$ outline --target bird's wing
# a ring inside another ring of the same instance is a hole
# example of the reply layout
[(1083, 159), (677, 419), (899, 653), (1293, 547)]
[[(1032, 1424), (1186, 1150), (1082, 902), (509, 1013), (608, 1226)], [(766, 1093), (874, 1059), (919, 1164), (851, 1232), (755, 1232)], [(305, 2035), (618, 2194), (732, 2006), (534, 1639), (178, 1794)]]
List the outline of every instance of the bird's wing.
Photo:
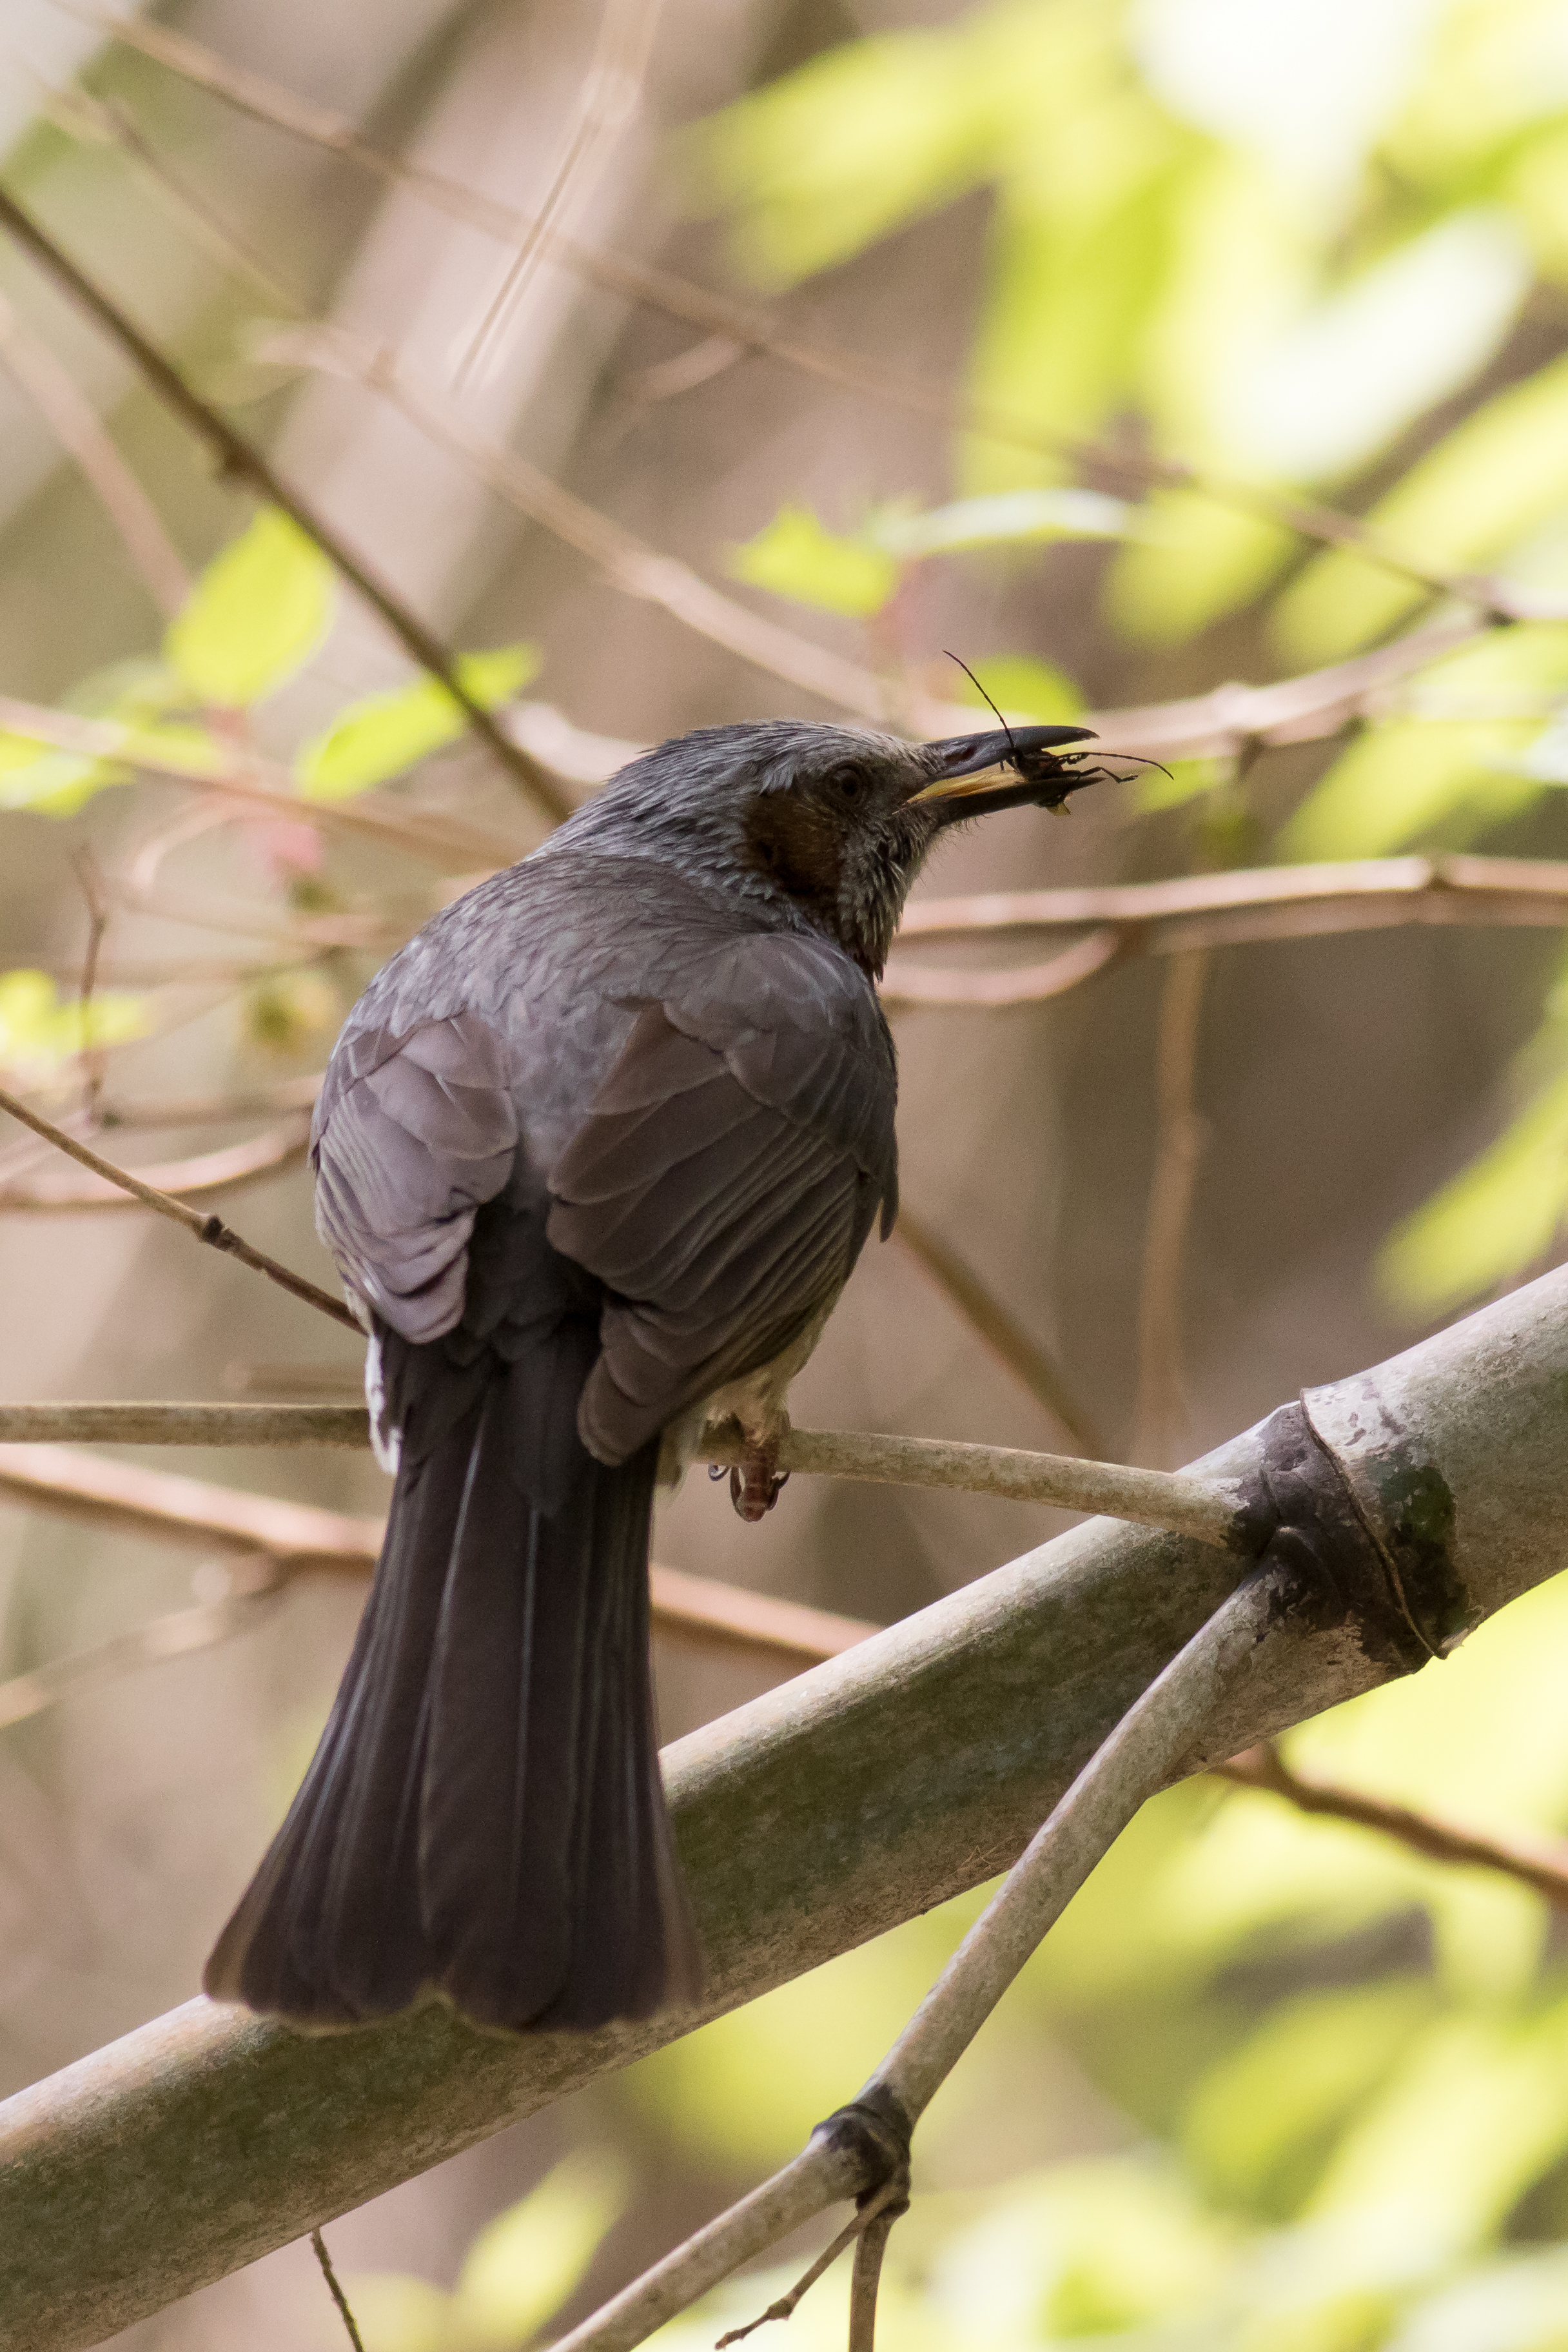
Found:
[(474, 1013), (462, 1013), (397, 1035), (384, 1029), (363, 1029), (347, 1040), (337, 1056), (318, 1112), (312, 1154), (317, 1169), (317, 1227), (349, 1286), (377, 1314), (410, 1341), (431, 1340), (455, 1327), (463, 1312), (468, 1247), (476, 1210), (501, 1192), (512, 1172), (520, 1133), (502, 1036)]
[(549, 1241), (602, 1282), (611, 1295), (601, 1319), (601, 1355), (584, 1392), (578, 1423), (589, 1448), (606, 1462), (625, 1459), (685, 1406), (773, 1359), (829, 1307), (847, 1276), (880, 1206), (889, 1222), (896, 1201), (892, 1051), (869, 988), (841, 956), (788, 935), (749, 934), (710, 957), (679, 993), (641, 1008), (627, 1042), (550, 1178)]

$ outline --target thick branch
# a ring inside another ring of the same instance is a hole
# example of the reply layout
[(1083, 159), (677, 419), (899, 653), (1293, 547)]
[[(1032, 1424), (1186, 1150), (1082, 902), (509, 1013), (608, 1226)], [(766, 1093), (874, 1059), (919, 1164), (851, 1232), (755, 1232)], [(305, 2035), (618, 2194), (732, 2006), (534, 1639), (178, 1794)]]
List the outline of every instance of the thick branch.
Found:
[[(1083, 1526), (677, 1745), (666, 1756), (666, 1780), (709, 1967), (709, 2014), (747, 2000), (1007, 1867), (1137, 1695), (1232, 1590), (1237, 1561), (1214, 1547), (1098, 1521)], [(196, 2000), (0, 2106), (0, 2330), (37, 2352), (88, 2346), (685, 2030), (675, 2016), (586, 2035), (488, 2036), (432, 2006), (374, 2029), (316, 2039)], [(1334, 1456), (1385, 1541), (1398, 1543), (1400, 1496), (1451, 1497), (1454, 1531), (1420, 1573), (1447, 1581), (1467, 1617), (1480, 1617), (1568, 1566), (1568, 1523), (1562, 1509), (1562, 1400), (1568, 1379), (1568, 1271), (1559, 1271), (1369, 1373), (1307, 1398), (1314, 1430), (1342, 1431)], [(1175, 1769), (1204, 1769), (1402, 1670), (1404, 1660), (1368, 1651), (1324, 1598), (1322, 1611), (1282, 1619)], [(1247, 1480), (1264, 1458), (1257, 1431), (1194, 1466), (1205, 1484)], [(231, 1890), (214, 1888), (215, 1926)]]
[(419, 667), (437, 678), (464, 712), (469, 724), (552, 824), (570, 813), (570, 803), (550, 775), (505, 735), (492, 716), (463, 685), (449, 653), (428, 628), (376, 577), (305, 500), (279, 477), (264, 457), (197, 394), (110, 298), (67, 256), (8, 191), (0, 186), (0, 222), (56, 285), (120, 348), (159, 399), (207, 446), (227, 474), (289, 515), (381, 618)]

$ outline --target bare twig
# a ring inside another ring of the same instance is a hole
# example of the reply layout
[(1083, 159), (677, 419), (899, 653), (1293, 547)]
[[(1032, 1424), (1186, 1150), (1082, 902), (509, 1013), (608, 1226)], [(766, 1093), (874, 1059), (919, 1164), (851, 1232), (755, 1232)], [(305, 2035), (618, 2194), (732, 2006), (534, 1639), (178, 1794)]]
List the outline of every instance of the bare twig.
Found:
[(294, 1112), (311, 1112), (325, 1073), (318, 1072), (233, 1094), (163, 1097), (111, 1098), (100, 1106), (103, 1128), (150, 1130), (230, 1123)]
[(371, 346), (336, 328), (285, 328), (268, 341), (268, 351), (352, 379), (381, 395), (430, 440), (472, 469), (498, 496), (587, 558), (621, 593), (658, 604), (689, 629), (773, 676), (883, 725), (890, 722), (900, 689), (861, 667), (752, 612), (714, 587), (677, 559), (662, 554), (551, 479), (526, 458), (475, 431), (453, 403), (407, 375), (390, 351)]
[(660, 8), (660, 0), (605, 0), (594, 50), (542, 200), (524, 228), (496, 291), (458, 370), (455, 381), (458, 390), (497, 359), (507, 326), (567, 204), (595, 160), (637, 110)]
[(99, 1155), (57, 1125), (5, 1090), (0, 1088), (0, 1109), (55, 1145), (97, 1176), (133, 1195), (145, 1205), (193, 1234), (195, 1239), (232, 1256), (338, 1322), (358, 1331), (360, 1327), (346, 1305), (248, 1244), (212, 1213), (205, 1215)]
[(1417, 856), (1197, 877), (1154, 883), (979, 897), (971, 900), (926, 901), (908, 910), (900, 938), (957, 939), (1093, 923), (1097, 928), (1042, 965), (973, 971), (944, 970), (895, 954), (880, 991), (887, 1003), (996, 1010), (1047, 1001), (1137, 955), (1184, 956), (1218, 948), (1409, 926), (1560, 928), (1568, 918), (1568, 865), (1560, 862), (1470, 856)]
[[(777, 1465), (791, 1472), (993, 1495), (1127, 1519), (1226, 1547), (1238, 1539), (1237, 1500), (1225, 1486), (1183, 1474), (1005, 1448), (870, 1433), (821, 1432), (795, 1429), (784, 1434)], [(0, 1443), (227, 1444), (367, 1445), (368, 1416), (360, 1407), (305, 1404), (84, 1403), (0, 1405)], [(694, 1457), (716, 1465), (738, 1465), (745, 1450), (738, 1430), (731, 1424), (709, 1424)]]
[(1147, 1204), (1138, 1321), (1137, 1452), (1163, 1465), (1178, 1454), (1188, 1414), (1184, 1377), (1182, 1304), (1186, 1237), (1194, 1191), (1207, 1129), (1193, 1106), (1197, 1036), (1209, 952), (1200, 950), (1176, 957), (1167, 971), (1160, 1010), (1155, 1069), (1156, 1114), (1153, 1163)]
[[(309, 1151), (310, 1124), (308, 1117), (268, 1130), (244, 1142), (191, 1159), (149, 1167), (138, 1172), (142, 1185), (165, 1194), (211, 1199), (299, 1164)], [(132, 1193), (117, 1179), (46, 1180), (26, 1186), (0, 1183), (0, 1212), (82, 1212), (129, 1208), (143, 1199), (142, 1192)]]
[(337, 2275), (321, 2230), (317, 2228), (310, 2232), (312, 2246), (327, 2284), (342, 2317), (354, 2352), (364, 2352), (364, 2347), (352, 2310)]
[(83, 1078), (81, 1111), (89, 1125), (96, 1124), (105, 1079), (105, 1057), (102, 1048), (94, 1045), (91, 1038), (93, 1003), (97, 987), (101, 944), (110, 915), (97, 858), (89, 843), (79, 849), (73, 863), (88, 909), (89, 928), (79, 994), (79, 1045)]
[(21, 326), (10, 303), (0, 297), (0, 364), (23, 391), (96, 494), (155, 605), (166, 617), (177, 613), (189, 593), (192, 580), (154, 506), (125, 462), (92, 405), (46, 343)]
[(89, 315), (132, 362), (153, 391), (215, 455), (226, 473), (288, 514), (381, 618), (420, 667), (437, 679), (468, 718), (469, 724), (551, 823), (570, 814), (570, 803), (548, 773), (503, 733), (491, 713), (468, 692), (454, 668), (451, 656), (426, 626), (373, 573), (319, 515), (278, 476), (267, 459), (189, 384), (111, 299), (76, 265), (7, 190), (0, 186), (0, 223), (56, 283)]
[(300, 798), (290, 771), (253, 755), (227, 752), (213, 741), (174, 740), (168, 731), (150, 732), (0, 695), (0, 729), (85, 757), (128, 763), (146, 772), (219, 794), (243, 807), (321, 829), (376, 839), (435, 863), (455, 857), (484, 869), (514, 862), (518, 846), (460, 820), (405, 807), (372, 793), (338, 803)]
[(842, 2252), (847, 2250), (901, 2192), (901, 2184), (891, 2179), (874, 2194), (784, 2295), (775, 2299), (758, 2317), (742, 2326), (728, 2331), (718, 2338), (715, 2352), (725, 2352), (727, 2347), (744, 2340), (766, 2323), (787, 2321), (811, 2287), (820, 2279)]
[[(1503, 583), (1436, 570), (1386, 540), (1375, 526), (1295, 494), (1203, 471), (1182, 461), (1053, 432), (1015, 413), (900, 375), (859, 354), (787, 333), (765, 314), (662, 270), (630, 261), (545, 228), (542, 240), (553, 258), (602, 289), (681, 319), (707, 332), (869, 400), (1016, 446), (1065, 457), (1110, 487), (1181, 488), (1279, 524), (1310, 541), (1348, 548), (1432, 592), (1469, 598), (1492, 614), (1537, 618), (1560, 607)], [(438, 209), (511, 245), (531, 233), (531, 217), (448, 177), (389, 154), (364, 140), (348, 119), (320, 108), (262, 76), (232, 66), (207, 47), (146, 19), (117, 18), (60, 0), (58, 4), (258, 120), (339, 154), (385, 182), (405, 187)]]
[(1084, 1455), (1101, 1459), (1107, 1450), (1058, 1365), (949, 1244), (911, 1213), (907, 1201), (901, 1201), (893, 1239), (901, 1244), (997, 1361), (1011, 1372), (1071, 1436)]
[(1552, 1837), (1500, 1836), (1471, 1831), (1432, 1814), (1299, 1773), (1287, 1764), (1274, 1743), (1266, 1741), (1212, 1769), (1216, 1777), (1279, 1796), (1310, 1815), (1335, 1819), (1385, 1834), (1426, 1858), (1457, 1866), (1489, 1868), (1523, 1883), (1559, 1908), (1568, 1909), (1568, 1840)]
[(164, 208), (219, 266), (246, 279), (272, 310), (297, 316), (307, 307), (301, 296), (289, 287), (244, 243), (213, 208), (156, 150), (125, 106), (116, 99), (92, 97), (79, 86), (65, 89), (45, 89), (40, 92), (39, 109), (70, 138), (100, 144), (110, 143), (120, 148)]
[(275, 1605), (283, 1590), (279, 1580), (268, 1580), (229, 1591), (221, 1599), (167, 1615), (89, 1648), (0, 1682), (0, 1729), (34, 1717), (60, 1701), (102, 1688), (133, 1671), (223, 1643), (249, 1630)]
[(888, 2239), (897, 2215), (886, 2209), (870, 2221), (857, 2243), (850, 2302), (847, 2352), (874, 2352), (878, 2293)]
[[(384, 1530), (382, 1521), (353, 1517), (45, 1444), (0, 1443), (0, 1496), (85, 1523), (144, 1537), (192, 1551), (265, 1558), (281, 1580), (316, 1572), (363, 1580), (376, 1563)], [(707, 1648), (740, 1652), (794, 1674), (841, 1654), (879, 1629), (868, 1623), (655, 1564), (650, 1572), (651, 1613), (656, 1633)]]

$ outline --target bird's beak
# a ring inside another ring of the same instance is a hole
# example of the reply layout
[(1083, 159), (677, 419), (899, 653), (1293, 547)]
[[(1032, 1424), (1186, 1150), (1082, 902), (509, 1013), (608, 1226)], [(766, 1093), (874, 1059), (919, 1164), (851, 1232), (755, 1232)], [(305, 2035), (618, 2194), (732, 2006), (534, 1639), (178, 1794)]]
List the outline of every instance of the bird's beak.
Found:
[(908, 804), (931, 807), (943, 824), (1022, 805), (1060, 806), (1074, 780), (1070, 770), (1050, 755), (1066, 745), (1094, 740), (1092, 730), (1068, 726), (1026, 725), (951, 739), (924, 747), (925, 756), (939, 767), (933, 780), (911, 794)]

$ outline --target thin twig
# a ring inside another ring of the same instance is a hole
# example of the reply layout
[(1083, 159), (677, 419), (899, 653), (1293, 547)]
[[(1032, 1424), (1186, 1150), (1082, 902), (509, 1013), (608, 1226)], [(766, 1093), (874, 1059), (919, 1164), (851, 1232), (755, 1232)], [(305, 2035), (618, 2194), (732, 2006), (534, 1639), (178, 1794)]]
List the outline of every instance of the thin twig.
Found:
[(1339, 1820), (1387, 1835), (1424, 1856), (1450, 1865), (1484, 1867), (1519, 1880), (1559, 1908), (1568, 1909), (1568, 1839), (1491, 1834), (1472, 1831), (1432, 1814), (1295, 1772), (1272, 1742), (1260, 1744), (1212, 1769), (1215, 1776), (1280, 1797), (1306, 1814)]
[[(267, 1559), (281, 1580), (320, 1572), (363, 1580), (375, 1565), (384, 1531), (382, 1521), (353, 1517), (46, 1444), (0, 1443), (0, 1496), (85, 1524), (104, 1527), (190, 1550)], [(655, 1564), (650, 1570), (651, 1617), (656, 1633), (709, 1649), (738, 1653), (792, 1675), (837, 1656), (879, 1630), (876, 1625)]]
[(215, 455), (227, 476), (246, 483), (268, 502), (289, 515), (381, 618), (421, 668), (437, 679), (502, 764), (552, 823), (570, 814), (571, 803), (546, 772), (506, 736), (491, 714), (463, 685), (448, 651), (417, 616), (351, 551), (333, 530), (279, 477), (268, 460), (190, 385), (112, 299), (74, 263), (8, 191), (0, 186), (0, 224), (129, 358), (153, 391)]
[(1068, 1432), (1086, 1457), (1103, 1458), (1107, 1450), (1057, 1362), (996, 1297), (962, 1256), (912, 1213), (906, 1201), (901, 1201), (894, 1235), (989, 1351)]
[(363, 2342), (351, 2308), (338, 2278), (320, 2228), (311, 2231), (311, 2243), (327, 2284), (341, 2315), (354, 2352), (364, 2352)]
[(0, 1729), (34, 1717), (61, 1701), (104, 1687), (132, 1672), (223, 1643), (252, 1629), (281, 1597), (281, 1581), (272, 1579), (232, 1591), (220, 1599), (167, 1615), (95, 1645), (0, 1682)]
[(47, 345), (21, 326), (10, 303), (0, 297), (0, 364), (22, 390), (94, 491), (156, 608), (170, 618), (180, 610), (190, 592), (191, 577), (152, 501), (125, 462), (93, 406)]
[(874, 2352), (878, 2295), (887, 2242), (898, 2215), (885, 2210), (869, 2223), (857, 2244), (850, 2298), (847, 2352)]
[(221, 795), (244, 807), (328, 831), (380, 840), (431, 862), (454, 858), (485, 869), (515, 862), (518, 846), (458, 819), (397, 804), (371, 793), (341, 803), (300, 798), (289, 770), (249, 753), (237, 756), (209, 740), (175, 738), (168, 731), (147, 731), (0, 695), (0, 730), (89, 758), (128, 763), (150, 774)]
[(361, 383), (382, 396), (430, 441), (472, 469), (503, 500), (587, 558), (619, 593), (659, 605), (685, 626), (768, 673), (882, 725), (893, 718), (897, 689), (872, 672), (754, 613), (711, 585), (678, 559), (664, 555), (554, 482), (526, 458), (476, 431), (453, 402), (407, 376), (392, 353), (333, 327), (280, 329), (267, 349)]
[[(1110, 486), (1186, 489), (1242, 512), (1261, 516), (1311, 541), (1347, 548), (1436, 593), (1467, 597), (1499, 615), (1535, 618), (1561, 607), (1500, 582), (1437, 571), (1387, 541), (1374, 525), (1291, 492), (1206, 473), (1184, 462), (1051, 431), (1015, 413), (900, 375), (859, 354), (785, 332), (763, 313), (675, 276), (544, 229), (543, 239), (553, 259), (605, 290), (659, 310), (824, 382), (947, 426), (1035, 452), (1061, 456)], [(448, 177), (388, 154), (364, 139), (348, 119), (321, 109), (261, 75), (237, 68), (187, 37), (145, 20), (115, 17), (61, 0), (58, 5), (250, 115), (335, 153), (388, 183), (405, 187), (438, 209), (510, 244), (530, 234), (532, 217)]]
[(726, 2347), (742, 2341), (766, 2323), (789, 2320), (805, 2294), (842, 2253), (849, 2248), (901, 2191), (901, 2184), (894, 2179), (885, 2183), (849, 2221), (784, 2296), (775, 2299), (756, 2319), (720, 2336), (714, 2352), (724, 2352)]
[[(784, 1435), (776, 1464), (788, 1472), (991, 1495), (1126, 1519), (1228, 1548), (1242, 1533), (1235, 1496), (1226, 1487), (1188, 1475), (1014, 1449), (886, 1434), (791, 1429)], [(84, 1402), (55, 1404), (0, 1404), (0, 1443), (221, 1444), (369, 1445), (368, 1416), (361, 1407), (316, 1404), (125, 1403)], [(744, 1454), (744, 1443), (733, 1423), (708, 1425), (693, 1457), (717, 1466), (737, 1466)]]
[[(932, 902), (910, 909), (901, 937), (965, 938), (1095, 922), (1097, 928), (1043, 964), (974, 971), (941, 969), (896, 953), (880, 987), (885, 1003), (995, 1011), (1048, 1001), (1137, 956), (1184, 956), (1220, 948), (1406, 927), (1560, 928), (1568, 918), (1568, 866), (1560, 862), (1476, 857), (1411, 857), (1235, 874), (1183, 880)], [(1210, 882), (1237, 885), (1234, 897), (1205, 897)]]
[(105, 1076), (105, 1055), (102, 1048), (94, 1045), (91, 1036), (93, 1004), (97, 986), (101, 946), (110, 914), (98, 861), (89, 843), (79, 849), (72, 861), (88, 909), (89, 928), (79, 994), (79, 1045), (83, 1078), (81, 1110), (89, 1126), (97, 1124)]
[[(297, 1165), (308, 1154), (310, 1125), (308, 1118), (264, 1132), (244, 1142), (191, 1159), (153, 1166), (139, 1171), (142, 1183), (158, 1192), (184, 1198), (214, 1198)], [(73, 1181), (68, 1178), (29, 1184), (0, 1183), (0, 1212), (75, 1213), (130, 1209), (143, 1196), (131, 1193), (119, 1181), (99, 1178)]]
[(0, 1089), (0, 1108), (97, 1175), (128, 1192), (170, 1222), (180, 1224), (196, 1239), (233, 1257), (339, 1323), (357, 1331), (361, 1328), (348, 1307), (244, 1240), (214, 1213), (204, 1214), (105, 1159), (5, 1089)]
[(1160, 1007), (1155, 1074), (1156, 1113), (1153, 1164), (1147, 1202), (1138, 1319), (1137, 1452), (1162, 1466), (1178, 1456), (1188, 1417), (1183, 1338), (1183, 1285), (1187, 1232), (1196, 1177), (1207, 1131), (1193, 1105), (1197, 1038), (1209, 952), (1198, 950), (1174, 959), (1167, 971)]
[(236, 1093), (182, 1097), (110, 1098), (100, 1106), (103, 1128), (151, 1130), (232, 1123), (292, 1112), (311, 1113), (325, 1074), (317, 1072)]
[(552, 231), (598, 152), (627, 123), (638, 107), (660, 9), (660, 0), (605, 0), (594, 50), (545, 191), (509, 260), (502, 279), (468, 347), (454, 380), (458, 390), (496, 361), (509, 320), (513, 318), (529, 278), (548, 247)]

